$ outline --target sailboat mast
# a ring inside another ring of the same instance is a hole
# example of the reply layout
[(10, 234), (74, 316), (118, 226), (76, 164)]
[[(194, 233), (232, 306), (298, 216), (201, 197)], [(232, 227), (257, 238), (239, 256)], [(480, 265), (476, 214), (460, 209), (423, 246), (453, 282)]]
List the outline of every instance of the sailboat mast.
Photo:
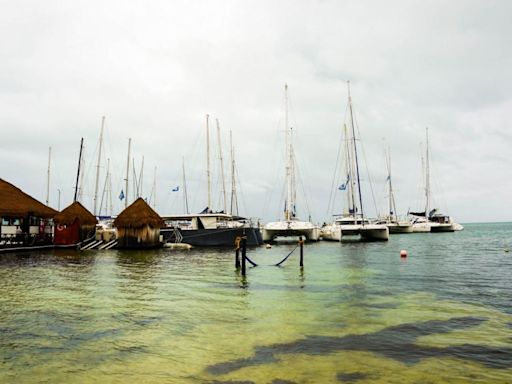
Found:
[(184, 205), (185, 211), (188, 215), (189, 211), (188, 202), (187, 188), (185, 172), (185, 161), (183, 156), (182, 158), (182, 165), (183, 183), (183, 187), (184, 201)]
[(97, 163), (96, 180), (95, 184), (94, 205), (94, 213), (95, 217), (98, 214), (97, 209), (98, 192), (99, 184), (100, 169), (101, 155), (102, 148), (103, 134), (105, 120), (105, 116), (102, 116), (102, 120), (101, 127), (99, 142), (98, 156)]
[(128, 197), (129, 181), (130, 161), (131, 140), (131, 138), (129, 138), (128, 145), (127, 165), (127, 170), (125, 182), (126, 182), (125, 187), (125, 209), (128, 205)]
[(345, 149), (346, 157), (346, 178), (347, 176), (345, 187), (347, 190), (347, 206), (349, 215), (356, 215), (355, 209), (354, 186), (353, 168), (352, 164), (351, 147), (351, 142), (348, 129), (346, 124), (344, 124)]
[(352, 101), (350, 91), (350, 81), (347, 82), (348, 87), (348, 91), (349, 105), (350, 114), (352, 130), (353, 145), (354, 149), (355, 163), (357, 179), (359, 199), (359, 202), (361, 210), (361, 216), (362, 222), (364, 225), (364, 214), (362, 201), (362, 197), (360, 181), (360, 176), (358, 163), (357, 144), (356, 145), (355, 127), (353, 113)]
[(206, 114), (206, 139), (207, 149), (206, 153), (207, 161), (207, 182), (208, 204), (208, 210), (210, 211), (212, 210), (211, 197), (211, 182), (210, 161), (210, 150), (209, 129), (209, 114)]
[(394, 220), (392, 219), (398, 220), (396, 212), (396, 207), (392, 185), (391, 166), (390, 154), (390, 150), (388, 147), (387, 152), (386, 161), (388, 173), (389, 198), (389, 220)]
[(230, 214), (235, 214), (235, 210), (238, 215), (238, 208), (236, 190), (235, 164), (235, 157), (234, 148), (232, 140), (232, 131), (230, 131), (230, 142), (231, 164), (231, 191)]
[(50, 183), (50, 175), (51, 157), (51, 145), (49, 148), (48, 162), (47, 177), (47, 187), (46, 202), (47, 207), (49, 204)]
[(223, 196), (224, 210), (225, 214), (227, 211), (227, 198), (225, 181), (224, 168), (223, 155), (221, 141), (221, 136), (219, 122), (216, 118), (217, 130), (218, 143), (219, 153), (220, 167), (221, 175), (222, 194)]
[(144, 164), (144, 156), (142, 156), (141, 171), (140, 169), (139, 179), (139, 183), (138, 192), (139, 190), (138, 196), (141, 197), (143, 196), (143, 182)]
[(430, 209), (430, 180), (429, 159), (429, 149), (428, 130), (428, 126), (426, 129), (426, 158), (425, 162), (426, 162), (425, 168), (426, 178), (425, 189), (426, 201), (425, 216), (428, 221), (428, 217)]
[(292, 129), (289, 128), (288, 113), (288, 86), (289, 85), (285, 84), (285, 134), (286, 156), (287, 165), (286, 166), (286, 186), (287, 184), (285, 219), (286, 221), (290, 221), (292, 218), (293, 200), (292, 183), (292, 140), (291, 133)]
[(75, 189), (74, 200), (72, 201), (76, 202), (77, 200), (78, 188), (80, 172), (81, 162), (82, 153), (83, 145), (83, 138), (81, 138), (81, 142), (80, 147), (78, 165), (77, 172), (77, 176), (76, 180)]
[(153, 207), (156, 211), (156, 178), (157, 168), (155, 165), (154, 170), (154, 174), (152, 192), (149, 200), (153, 202)]

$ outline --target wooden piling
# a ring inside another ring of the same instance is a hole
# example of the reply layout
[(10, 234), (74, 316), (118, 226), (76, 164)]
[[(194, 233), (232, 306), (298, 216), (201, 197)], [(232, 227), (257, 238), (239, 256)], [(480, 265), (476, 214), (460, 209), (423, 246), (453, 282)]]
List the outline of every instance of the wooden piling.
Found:
[(300, 253), (300, 267), (303, 267), (303, 251), (304, 241), (302, 237), (303, 236), (299, 236)]
[(235, 240), (235, 268), (238, 269), (241, 267), (240, 260), (240, 246), (241, 238), (239, 237), (238, 236)]
[(247, 237), (245, 236), (243, 236), (241, 240), (242, 246), (242, 266), (241, 264), (242, 271), (242, 275), (245, 276), (246, 274), (246, 245)]

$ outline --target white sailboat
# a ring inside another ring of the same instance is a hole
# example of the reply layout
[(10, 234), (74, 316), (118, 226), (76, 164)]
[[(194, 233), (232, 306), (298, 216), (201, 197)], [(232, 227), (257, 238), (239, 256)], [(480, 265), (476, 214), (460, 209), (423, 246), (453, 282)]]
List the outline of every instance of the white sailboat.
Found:
[(400, 220), (397, 214), (396, 204), (392, 184), (391, 165), (390, 152), (389, 147), (387, 151), (386, 161), (388, 173), (387, 179), (388, 185), (388, 194), (389, 212), (386, 218), (385, 224), (388, 226), (389, 232), (390, 234), (409, 233), (413, 233), (413, 226), (411, 220)]
[(348, 105), (350, 130), (344, 125), (345, 143), (345, 160), (346, 182), (339, 187), (340, 190), (346, 191), (347, 203), (344, 213), (336, 217), (334, 222), (323, 226), (321, 235), (324, 240), (340, 241), (354, 239), (352, 240), (373, 241), (385, 241), (389, 239), (389, 230), (386, 224), (381, 224), (371, 223), (364, 215), (360, 179), (358, 154), (355, 133), (355, 123), (350, 92), (350, 85), (348, 82)]
[(320, 227), (308, 221), (301, 221), (296, 216), (296, 197), (295, 174), (295, 161), (293, 143), (292, 129), (288, 123), (288, 87), (285, 83), (285, 113), (286, 155), (287, 164), (286, 165), (286, 199), (284, 215), (284, 220), (274, 222), (270, 222), (263, 226), (262, 236), (264, 241), (272, 241), (279, 237), (289, 237), (304, 236), (307, 241), (317, 241), (320, 237)]
[(436, 207), (432, 209), (431, 204), (430, 174), (428, 128), (426, 128), (426, 146), (425, 169), (425, 210), (422, 212), (410, 212), (411, 215), (416, 217), (413, 221), (413, 232), (450, 232), (462, 230), (463, 226), (455, 222), (450, 216), (440, 213)]

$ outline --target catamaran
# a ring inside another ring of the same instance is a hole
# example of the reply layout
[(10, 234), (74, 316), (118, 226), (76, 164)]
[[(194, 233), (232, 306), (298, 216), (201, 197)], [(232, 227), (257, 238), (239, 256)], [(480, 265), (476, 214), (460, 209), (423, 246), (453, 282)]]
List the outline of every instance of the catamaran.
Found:
[(463, 226), (455, 222), (450, 216), (440, 213), (436, 207), (432, 209), (431, 204), (430, 174), (429, 153), (429, 147), (428, 128), (426, 128), (426, 146), (425, 169), (425, 207), (424, 211), (418, 212), (410, 212), (410, 215), (414, 216), (413, 225), (413, 232), (452, 232), (458, 230), (462, 230)]
[(347, 128), (347, 124), (344, 125), (345, 147), (345, 162), (346, 182), (337, 188), (346, 192), (347, 202), (345, 209), (342, 215), (336, 215), (333, 223), (324, 225), (322, 228), (321, 235), (324, 240), (332, 240), (337, 241), (350, 240), (373, 241), (385, 241), (389, 239), (389, 230), (386, 224), (379, 224), (373, 223), (365, 217), (363, 209), (361, 184), (360, 182), (359, 161), (355, 133), (355, 122), (350, 91), (350, 84), (348, 81), (348, 105), (349, 117), (348, 122), (351, 129)]
[(383, 222), (379, 222), (387, 225), (390, 234), (411, 233), (413, 232), (413, 226), (411, 220), (401, 220), (397, 214), (396, 204), (395, 199), (392, 183), (391, 166), (390, 151), (388, 147), (386, 158), (386, 162), (388, 173), (387, 179), (388, 187), (388, 200), (389, 210), (388, 214)]
[(286, 157), (287, 163), (285, 168), (286, 174), (286, 200), (283, 220), (274, 222), (270, 222), (263, 226), (262, 236), (264, 241), (274, 241), (278, 237), (286, 238), (300, 236), (304, 236), (307, 241), (315, 241), (319, 240), (320, 234), (320, 227), (308, 221), (299, 220), (296, 216), (296, 197), (295, 174), (295, 156), (293, 146), (293, 135), (292, 127), (289, 127), (288, 120), (288, 87), (285, 83), (285, 111)]

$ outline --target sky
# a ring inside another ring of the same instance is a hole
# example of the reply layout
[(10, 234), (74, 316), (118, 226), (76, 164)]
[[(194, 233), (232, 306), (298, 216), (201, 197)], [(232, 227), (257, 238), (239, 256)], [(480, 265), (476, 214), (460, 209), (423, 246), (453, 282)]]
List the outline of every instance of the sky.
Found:
[[(369, 216), (385, 213), (387, 208), (385, 149), (389, 147), (398, 214), (424, 208), (423, 161), (428, 126), (433, 205), (461, 222), (510, 221), (512, 213), (512, 169), (509, 155), (512, 142), (512, 23), (512, 2), (507, 0), (455, 1), (234, 1), (95, 1), (0, 1), (0, 177), (45, 203), (49, 187), (49, 206), (62, 209), (73, 202), (81, 137), (84, 143), (81, 189), (81, 202), (92, 211), (102, 115), (105, 121), (98, 190), (105, 214), (111, 190), (114, 215), (125, 207), (118, 197), (125, 186), (129, 137), (132, 141), (130, 163), (141, 183), (139, 195), (148, 199), (160, 215), (184, 212), (183, 163), (185, 170), (189, 212), (198, 212), (207, 206), (206, 147), (206, 113), (209, 117), (213, 210), (223, 210), (216, 119), (219, 124), (227, 188), (230, 194), (230, 130), (234, 146), (239, 214), (268, 221), (282, 218), (284, 203), (285, 159), (284, 84), (289, 84), (289, 123), (293, 128), (297, 170), (297, 211), (300, 218), (324, 223), (343, 210), (344, 196), (336, 187), (344, 177), (337, 160), (346, 113), (348, 80), (357, 119), (364, 207)], [(133, 200), (134, 172), (130, 169), (128, 199)], [(111, 182), (106, 182), (107, 159), (110, 159)], [(48, 188), (48, 163), (51, 146), (50, 181)]]

